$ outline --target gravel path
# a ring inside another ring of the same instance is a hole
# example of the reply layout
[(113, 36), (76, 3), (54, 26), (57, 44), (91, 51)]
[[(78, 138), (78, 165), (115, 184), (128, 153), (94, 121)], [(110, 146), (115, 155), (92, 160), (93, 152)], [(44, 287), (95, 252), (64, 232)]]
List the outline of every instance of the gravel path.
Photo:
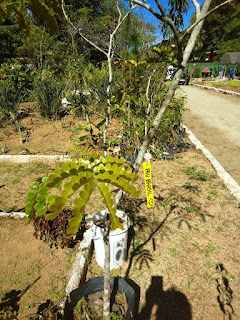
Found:
[(226, 95), (190, 86), (181, 87), (186, 94), (187, 98), (186, 106), (189, 110), (184, 113), (183, 122), (195, 135), (213, 155), (222, 165), (236, 181), (240, 184), (240, 98)]

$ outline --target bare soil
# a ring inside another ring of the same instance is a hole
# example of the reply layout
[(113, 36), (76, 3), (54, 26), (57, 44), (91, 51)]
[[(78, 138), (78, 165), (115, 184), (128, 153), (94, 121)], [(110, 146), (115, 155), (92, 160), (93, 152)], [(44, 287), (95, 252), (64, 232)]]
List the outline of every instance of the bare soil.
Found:
[[(132, 202), (126, 199), (122, 203), (122, 209), (130, 213), (132, 220), (132, 227), (130, 231), (131, 242), (128, 254), (128, 259), (120, 270), (112, 270), (112, 276), (120, 275), (132, 284), (140, 298), (138, 319), (144, 320), (149, 319), (176, 319), (193, 320), (208, 319), (212, 320), (223, 319), (227, 315), (231, 319), (240, 319), (240, 307), (239, 303), (240, 295), (239, 268), (240, 257), (239, 250), (239, 221), (238, 217), (240, 212), (239, 204), (230, 194), (209, 163), (199, 151), (191, 150), (180, 155), (173, 161), (163, 162), (155, 160), (152, 164), (152, 169), (155, 201), (156, 205), (154, 209), (147, 209), (144, 197)], [(103, 270), (96, 264), (94, 256), (88, 270), (88, 277), (103, 275)], [(143, 178), (141, 173), (139, 181), (143, 190)]]
[(25, 219), (0, 218), (0, 239), (1, 243), (0, 264), (1, 271), (0, 276), (0, 311), (9, 306), (17, 315), (17, 319), (22, 320), (29, 319), (37, 313), (45, 305), (50, 301), (54, 304), (59, 303), (65, 295), (66, 280), (70, 270), (67, 259), (66, 250), (58, 249), (51, 249), (44, 243), (40, 240), (36, 240), (33, 235), (33, 228), (32, 224), (26, 224)]
[[(145, 188), (142, 173), (137, 183), (143, 191), (142, 197), (134, 201), (124, 198), (120, 206), (131, 216), (132, 226), (129, 232), (130, 240), (128, 259), (120, 270), (112, 270), (112, 276), (120, 275), (132, 284), (140, 298), (138, 319), (163, 319), (194, 320), (207, 319), (212, 320), (228, 318), (234, 320), (240, 319), (240, 282), (239, 278), (240, 270), (239, 238), (240, 225), (238, 217), (240, 213), (239, 203), (234, 199), (218, 177), (210, 164), (199, 151), (192, 149), (187, 152), (177, 155), (174, 161), (152, 161), (152, 170), (155, 200), (156, 204), (155, 209), (147, 209), (144, 193)], [(66, 249), (51, 250), (45, 243), (33, 237), (33, 227), (20, 220), (0, 218), (1, 257), (0, 262), (0, 307), (7, 294), (11, 294), (10, 305), (17, 310), (19, 320), (28, 319), (47, 299), (57, 302), (62, 298), (70, 264), (68, 258), (74, 259), (74, 250), (70, 249), (70, 256), (66, 255)], [(2, 163), (0, 167), (0, 210), (22, 209), (29, 185), (36, 177), (45, 175), (47, 171), (53, 170), (51, 166), (37, 164), (21, 165)], [(53, 149), (65, 152), (70, 149), (69, 139), (70, 133), (65, 129), (72, 127), (70, 118), (66, 120), (66, 127), (62, 127), (62, 122), (47, 122), (39, 118), (38, 123), (34, 128), (27, 149), (34, 153), (53, 154)], [(7, 147), (11, 149), (19, 143), (13, 128), (8, 139), (4, 130), (11, 130), (7, 127), (1, 129), (1, 144), (7, 143)], [(94, 256), (88, 268), (87, 278), (102, 275), (103, 271), (97, 266)], [(98, 211), (102, 205), (98, 194), (94, 194), (92, 200), (86, 211), (90, 214)], [(87, 146), (80, 146), (80, 152), (86, 152)], [(111, 132), (118, 128), (115, 122)]]
[[(80, 125), (87, 126), (86, 121), (73, 116), (69, 115), (59, 120), (52, 120), (44, 119), (35, 112), (33, 112), (21, 120), (22, 134), (24, 143), (20, 144), (20, 140), (15, 126), (7, 123), (2, 123), (0, 130), (0, 154), (7, 154), (11, 155), (22, 154), (29, 154), (64, 155), (69, 154), (74, 155), (78, 154), (80, 155), (86, 153), (91, 147), (92, 142), (87, 140), (80, 142), (74, 142), (74, 139), (89, 134), (87, 131), (81, 131), (73, 134), (70, 130), (76, 128)], [(109, 131), (109, 138), (116, 134), (116, 126), (120, 129), (119, 121), (113, 120), (112, 128)], [(91, 119), (92, 123), (96, 124), (102, 120), (96, 116), (92, 116)], [(94, 134), (98, 133), (98, 129), (94, 129)], [(98, 143), (101, 143), (101, 137)], [(117, 134), (121, 131), (119, 130)]]

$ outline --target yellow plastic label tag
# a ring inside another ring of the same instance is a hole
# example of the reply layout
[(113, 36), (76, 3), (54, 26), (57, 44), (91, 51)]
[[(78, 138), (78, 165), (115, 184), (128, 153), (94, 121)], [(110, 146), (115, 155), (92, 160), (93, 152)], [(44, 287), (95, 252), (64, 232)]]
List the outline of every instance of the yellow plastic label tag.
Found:
[(146, 161), (148, 162), (143, 162), (143, 168), (145, 184), (146, 193), (147, 201), (147, 206), (148, 208), (152, 208), (155, 206), (153, 190), (152, 180), (151, 169), (151, 165), (150, 161)]

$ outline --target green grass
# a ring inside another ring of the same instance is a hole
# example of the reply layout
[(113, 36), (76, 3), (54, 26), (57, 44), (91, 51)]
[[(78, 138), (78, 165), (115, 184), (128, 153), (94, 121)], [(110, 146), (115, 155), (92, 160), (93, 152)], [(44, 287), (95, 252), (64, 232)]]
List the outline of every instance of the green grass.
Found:
[(194, 206), (190, 205), (191, 206), (186, 206), (185, 208), (188, 213), (194, 213), (198, 211), (198, 208)]
[(215, 184), (214, 186), (210, 187), (210, 190), (208, 192), (207, 200), (214, 200), (218, 197), (218, 193), (216, 189), (216, 188)]
[(231, 80), (227, 81), (217, 81), (211, 82), (211, 84), (225, 86), (240, 86), (240, 81), (238, 80)]
[(173, 248), (169, 248), (169, 250), (173, 256), (178, 256), (179, 254), (179, 253), (176, 248), (172, 247)]
[(208, 181), (210, 176), (205, 170), (197, 170), (197, 166), (195, 165), (193, 166), (188, 166), (187, 168), (183, 169), (183, 172), (187, 175), (192, 179), (195, 179), (201, 181)]
[(29, 187), (33, 182), (37, 178), (46, 176), (52, 169), (50, 165), (38, 163), (14, 164), (9, 164), (5, 163), (0, 165), (0, 175), (1, 179), (0, 186), (1, 184), (0, 193), (0, 210), (8, 212), (23, 208), (25, 204), (25, 200)]

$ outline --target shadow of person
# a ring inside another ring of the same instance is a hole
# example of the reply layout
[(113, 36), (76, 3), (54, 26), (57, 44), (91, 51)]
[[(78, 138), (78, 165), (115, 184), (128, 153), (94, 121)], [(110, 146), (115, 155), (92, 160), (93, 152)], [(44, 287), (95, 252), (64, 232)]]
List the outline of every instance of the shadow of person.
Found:
[(0, 311), (2, 311), (6, 309), (11, 308), (11, 310), (17, 312), (19, 311), (19, 307), (18, 303), (20, 299), (20, 294), (21, 296), (22, 291), (18, 290), (11, 290), (11, 291), (6, 293), (1, 299), (0, 307)]
[(187, 299), (185, 295), (176, 289), (172, 288), (166, 291), (163, 290), (163, 278), (160, 276), (153, 276), (151, 284), (146, 293), (145, 305), (142, 309), (138, 317), (138, 320), (146, 320), (150, 319), (163, 320), (192, 320), (192, 315), (191, 306)]

